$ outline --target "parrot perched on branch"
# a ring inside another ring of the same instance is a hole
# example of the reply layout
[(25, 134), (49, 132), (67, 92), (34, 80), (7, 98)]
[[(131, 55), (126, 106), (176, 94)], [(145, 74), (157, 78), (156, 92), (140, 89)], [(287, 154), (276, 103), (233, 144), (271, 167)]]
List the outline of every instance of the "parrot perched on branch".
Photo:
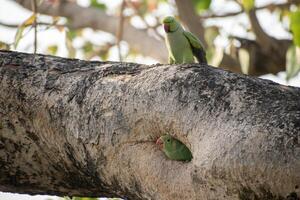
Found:
[(172, 160), (187, 161), (191, 161), (193, 157), (191, 152), (186, 145), (181, 142), (170, 135), (164, 135), (157, 139), (156, 143), (159, 147), (165, 154), (168, 158)]
[(195, 63), (195, 56), (199, 63), (203, 64), (207, 64), (206, 55), (205, 51), (201, 42), (198, 38), (191, 33), (185, 30), (177, 20), (173, 16), (168, 16), (163, 19), (163, 26), (166, 33), (166, 43), (169, 53), (169, 64)]

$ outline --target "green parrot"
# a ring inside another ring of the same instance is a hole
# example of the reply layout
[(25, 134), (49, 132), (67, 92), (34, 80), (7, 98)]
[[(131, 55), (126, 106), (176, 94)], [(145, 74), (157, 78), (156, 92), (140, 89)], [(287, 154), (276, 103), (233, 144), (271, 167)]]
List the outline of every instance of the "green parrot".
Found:
[(165, 154), (168, 158), (172, 160), (185, 161), (191, 161), (193, 157), (191, 152), (187, 147), (187, 146), (180, 141), (176, 139), (170, 135), (164, 135), (157, 139), (156, 143), (159, 147)]
[(173, 16), (168, 16), (163, 19), (163, 26), (166, 33), (166, 44), (168, 49), (169, 55), (169, 64), (195, 63), (195, 56), (199, 63), (203, 64), (207, 64), (206, 55), (205, 51), (201, 42), (198, 38), (191, 33), (185, 30), (177, 20)]

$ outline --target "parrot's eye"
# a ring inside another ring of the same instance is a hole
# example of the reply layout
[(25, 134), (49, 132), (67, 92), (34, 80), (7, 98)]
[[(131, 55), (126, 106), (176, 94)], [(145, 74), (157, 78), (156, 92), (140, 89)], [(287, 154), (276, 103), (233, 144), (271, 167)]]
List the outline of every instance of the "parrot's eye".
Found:
[(167, 142), (170, 142), (170, 139), (167, 139)]

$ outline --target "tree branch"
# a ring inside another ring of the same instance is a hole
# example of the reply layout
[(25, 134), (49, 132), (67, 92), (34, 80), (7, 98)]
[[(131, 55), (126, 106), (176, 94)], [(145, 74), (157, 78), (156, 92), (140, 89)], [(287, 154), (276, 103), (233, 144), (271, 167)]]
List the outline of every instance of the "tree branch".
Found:
[[(99, 9), (87, 8), (81, 7), (74, 3), (66, 2), (57, 6), (53, 6), (46, 1), (39, 7), (39, 11), (44, 14), (64, 16), (70, 19), (70, 24), (71, 28), (78, 28), (89, 27), (102, 30), (110, 33), (115, 34), (118, 21), (118, 17), (109, 16)], [(254, 65), (253, 70), (250, 75), (260, 75), (268, 73), (277, 73), (280, 71), (284, 70), (286, 50), (291, 41), (283, 40), (277, 40), (272, 44), (275, 48), (269, 50), (265, 46), (257, 45), (252, 46), (254, 49), (253, 53)], [(123, 39), (128, 42), (131, 47), (144, 55), (152, 57), (162, 62), (167, 62), (167, 51), (163, 41), (161, 41), (149, 36), (146, 31), (136, 29), (126, 21), (124, 25), (124, 35)], [(205, 42), (201, 33), (202, 25), (193, 8), (191, 9), (191, 1), (177, 1), (181, 6), (178, 7), (179, 12), (181, 12), (182, 19), (187, 23), (189, 28), (194, 27), (198, 30), (192, 30), (192, 32), (197, 33), (204, 43)], [(239, 72), (239, 66), (236, 60), (227, 55), (225, 55), (223, 60), (221, 66), (232, 71)], [(18, 0), (16, 1), (25, 7), (30, 9), (29, 0)], [(193, 14), (189, 13), (193, 12)]]
[(260, 45), (260, 46), (265, 48), (265, 51), (270, 52), (270, 50), (274, 45), (275, 42), (276, 44), (276, 39), (273, 38), (265, 32), (259, 23), (259, 21), (256, 15), (256, 11), (254, 10), (250, 10), (248, 14), (251, 26), (253, 31), (256, 36), (256, 40)]
[[(115, 34), (117, 30), (119, 20), (118, 17), (108, 16), (105, 12), (98, 9), (81, 7), (75, 3), (70, 2), (66, 2), (62, 3), (57, 6), (47, 3), (47, 1), (43, 1), (43, 2), (38, 8), (40, 13), (48, 15), (57, 16), (67, 17), (70, 21), (70, 27), (74, 29), (84, 28), (89, 27), (95, 29), (99, 29), (110, 33)], [(163, 42), (155, 38), (148, 35), (146, 31), (137, 29), (131, 25), (127, 20), (124, 23), (125, 30), (124, 28), (123, 39), (129, 43), (130, 47), (136, 50), (145, 56), (149, 56), (154, 58), (162, 62), (167, 62), (167, 50)], [(30, 0), (16, 0), (16, 2), (28, 9), (31, 9)], [(156, 49), (155, 51), (152, 49)]]
[[(258, 7), (253, 8), (253, 10), (257, 11), (267, 9), (271, 11), (277, 8), (283, 9), (288, 8), (292, 5), (297, 4), (299, 4), (300, 2), (299, 0), (294, 0), (284, 3), (277, 4), (273, 3), (269, 4), (264, 6)], [(201, 17), (202, 19), (213, 18), (217, 18), (230, 17), (238, 15), (244, 13), (244, 10), (240, 10), (240, 11), (228, 13), (221, 14), (217, 14), (213, 13), (208, 15), (202, 15)]]
[[(183, 65), (156, 65), (148, 66), (131, 63), (85, 61), (48, 56), (4, 51), (0, 51), (0, 191), (36, 194), (49, 194), (75, 196), (117, 196), (132, 199), (217, 199), (234, 200), (246, 198), (276, 200), (300, 196), (299, 186), (300, 182), (300, 88), (281, 86), (273, 82), (232, 73), (208, 66), (195, 64)], [(190, 148), (193, 154), (193, 161), (186, 163), (168, 160), (152, 141), (164, 133), (173, 134)]]
[[(60, 26), (67, 27), (67, 25), (65, 24), (57, 24), (49, 23), (41, 22), (37, 22), (37, 25), (40, 26)], [(0, 21), (0, 26), (4, 26), (10, 28), (17, 28), (21, 25), (19, 24), (11, 24), (3, 22)], [(26, 27), (30, 26), (32, 25), (26, 25)]]
[[(285, 67), (286, 59), (285, 61), (286, 52), (289, 46), (291, 45), (292, 41), (288, 40), (275, 40), (273, 41), (277, 44), (272, 44), (277, 48), (273, 48), (268, 51), (266, 51), (265, 47), (260, 45), (256, 40), (253, 40), (242, 38), (235, 36), (231, 36), (231, 38), (233, 38), (239, 41), (241, 46), (239, 47), (245, 49), (249, 52), (250, 56), (250, 65), (249, 74), (254, 76), (258, 76), (271, 73), (272, 74), (276, 74), (281, 71), (285, 71)], [(230, 69), (228, 64), (230, 60), (226, 61), (225, 60), (226, 65), (221, 67), (225, 69)], [(237, 72), (239, 71), (234, 71)]]
[(202, 24), (200, 20), (198, 20), (199, 18), (195, 11), (194, 5), (193, 5), (191, 0), (184, 1), (180, 0), (175, 0), (178, 10), (179, 16), (182, 21), (192, 33), (196, 35), (200, 39), (203, 44), (204, 47), (207, 47), (207, 44), (204, 37), (204, 29)]

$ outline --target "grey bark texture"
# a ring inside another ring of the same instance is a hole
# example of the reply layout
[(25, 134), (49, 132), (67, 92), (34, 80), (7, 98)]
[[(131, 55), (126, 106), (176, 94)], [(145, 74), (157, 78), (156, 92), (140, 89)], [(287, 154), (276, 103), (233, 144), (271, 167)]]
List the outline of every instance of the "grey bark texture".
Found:
[[(103, 62), (87, 61), (6, 51), (0, 51), (0, 191), (34, 194), (43, 194), (93, 196), (116, 196), (131, 199), (171, 199), (230, 200), (240, 199), (245, 200), (300, 199), (300, 88), (282, 86), (274, 82), (228, 72), (220, 69), (198, 64), (178, 65), (165, 65), (159, 64), (150, 66), (133, 63)], [(155, 145), (154, 140), (165, 133), (171, 134), (182, 141), (191, 149), (194, 159), (190, 162), (169, 161)]]

